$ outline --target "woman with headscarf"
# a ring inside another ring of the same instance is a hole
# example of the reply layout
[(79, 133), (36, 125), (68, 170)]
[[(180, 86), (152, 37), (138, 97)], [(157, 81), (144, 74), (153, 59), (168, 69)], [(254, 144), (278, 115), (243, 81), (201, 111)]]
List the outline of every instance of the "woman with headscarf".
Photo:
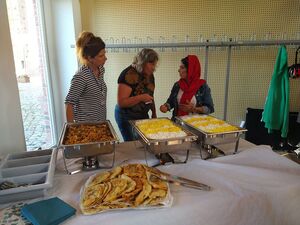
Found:
[(209, 114), (214, 112), (214, 107), (210, 89), (205, 80), (200, 79), (201, 73), (201, 68), (200, 63), (196, 55), (189, 55), (181, 60), (181, 64), (178, 70), (180, 77), (179, 81), (174, 84), (169, 97), (166, 103), (160, 106), (160, 111), (164, 113), (173, 109), (173, 120), (175, 116), (182, 116), (195, 113), (202, 114)]

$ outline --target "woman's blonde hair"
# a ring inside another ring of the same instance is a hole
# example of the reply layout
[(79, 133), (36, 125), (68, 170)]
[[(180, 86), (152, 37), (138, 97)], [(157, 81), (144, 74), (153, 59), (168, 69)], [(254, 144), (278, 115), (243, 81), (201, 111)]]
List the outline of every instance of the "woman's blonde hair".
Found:
[(90, 32), (84, 31), (79, 35), (79, 36), (76, 42), (76, 52), (79, 59), (80, 63), (86, 65), (88, 61), (87, 60), (88, 56), (92, 57), (93, 58), (103, 49), (105, 49), (105, 44), (101, 38), (99, 37), (94, 36), (94, 34)]
[(134, 58), (132, 65), (139, 73), (142, 73), (144, 65), (147, 63), (152, 63), (158, 61), (159, 59), (158, 53), (152, 49), (149, 49), (145, 48), (141, 50)]

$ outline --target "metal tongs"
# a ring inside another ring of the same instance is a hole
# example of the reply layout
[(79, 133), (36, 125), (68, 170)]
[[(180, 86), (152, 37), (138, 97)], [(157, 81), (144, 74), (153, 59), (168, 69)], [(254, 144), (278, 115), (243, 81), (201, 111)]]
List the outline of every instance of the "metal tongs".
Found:
[(200, 183), (192, 180), (174, 175), (173, 175), (163, 172), (160, 171), (160, 175), (156, 173), (155, 174), (151, 173), (151, 176), (154, 176), (160, 179), (161, 180), (171, 183), (178, 186), (182, 186), (195, 189), (208, 191), (212, 189), (211, 187), (205, 184)]

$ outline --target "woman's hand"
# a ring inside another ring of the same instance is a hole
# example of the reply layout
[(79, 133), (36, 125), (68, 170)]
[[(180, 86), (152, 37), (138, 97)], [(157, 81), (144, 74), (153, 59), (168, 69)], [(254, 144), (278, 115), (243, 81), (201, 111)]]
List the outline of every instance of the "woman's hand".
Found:
[(153, 97), (148, 94), (143, 94), (130, 97), (132, 90), (132, 88), (125, 84), (119, 84), (118, 87), (118, 103), (119, 107), (124, 108), (128, 108), (133, 106), (141, 102), (148, 104), (150, 103), (153, 104)]
[(164, 104), (160, 106), (160, 110), (161, 112), (166, 113), (168, 111), (168, 107)]
[(189, 101), (187, 101), (186, 104), (179, 104), (179, 109), (185, 112), (189, 113), (193, 113), (195, 108), (195, 106)]
[(153, 103), (153, 97), (151, 95), (147, 94), (141, 94), (140, 96), (139, 94), (140, 101), (145, 103), (148, 104)]

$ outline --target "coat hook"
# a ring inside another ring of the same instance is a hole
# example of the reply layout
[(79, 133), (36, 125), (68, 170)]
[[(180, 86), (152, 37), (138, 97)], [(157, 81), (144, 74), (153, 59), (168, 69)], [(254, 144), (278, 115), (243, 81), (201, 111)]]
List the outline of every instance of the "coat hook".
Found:
[[(189, 35), (186, 35), (185, 38), (185, 43), (188, 44), (189, 42)], [(185, 51), (189, 50), (187, 49), (189, 48), (185, 47)]]
[[(176, 35), (173, 35), (172, 38), (172, 42), (174, 45), (177, 44), (177, 39)], [(177, 51), (176, 47), (172, 47), (172, 51), (175, 52)]]
[[(119, 43), (119, 39), (116, 39), (115, 42), (116, 45), (120, 44)], [(119, 52), (119, 48), (117, 48), (116, 47), (115, 52)]]
[[(114, 38), (112, 37), (109, 38), (109, 43), (113, 45), (114, 45)], [(111, 52), (115, 52), (115, 51), (112, 47)]]
[[(130, 46), (131, 42), (131, 39), (129, 38), (127, 40), (127, 42)], [(130, 52), (130, 48), (128, 46), (128, 52)]]
[[(134, 40), (134, 44), (138, 45), (136, 44), (138, 44), (138, 39), (135, 35)], [(136, 52), (139, 52), (139, 48), (137, 47), (135, 49)]]
[[(124, 37), (123, 36), (121, 40), (122, 44), (122, 45), (126, 45), (126, 38)], [(123, 52), (126, 52), (126, 48), (124, 46), (123, 48)]]
[[(165, 43), (165, 38), (162, 36), (160, 36), (160, 43), (163, 47), (164, 41)], [(161, 51), (164, 52), (164, 48), (162, 47), (161, 46)]]
[[(203, 43), (203, 38), (202, 34), (199, 34), (198, 39), (198, 43)], [(201, 46), (199, 46), (199, 53), (201, 49)]]

